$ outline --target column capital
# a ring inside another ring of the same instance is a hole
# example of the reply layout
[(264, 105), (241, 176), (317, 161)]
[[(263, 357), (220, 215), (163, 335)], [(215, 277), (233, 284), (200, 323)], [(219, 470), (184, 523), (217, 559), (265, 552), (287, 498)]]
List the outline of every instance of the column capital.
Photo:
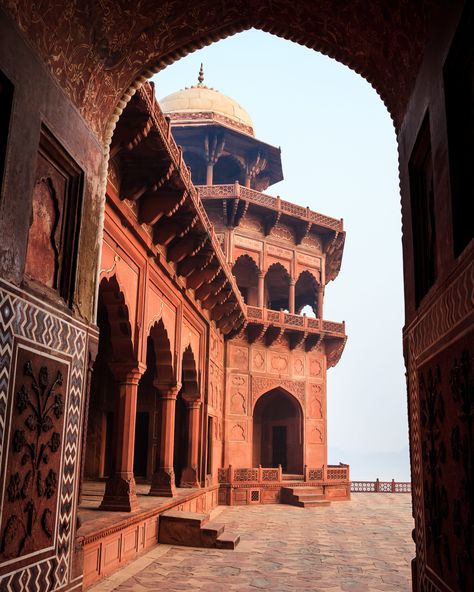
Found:
[(154, 381), (154, 386), (157, 390), (158, 394), (161, 399), (176, 399), (179, 392), (181, 388), (181, 384), (178, 383), (174, 385), (165, 385), (158, 381)]
[(185, 396), (184, 398), (185, 402), (188, 409), (198, 409), (201, 407), (202, 403), (203, 402), (199, 399), (187, 399)]
[(114, 377), (115, 381), (122, 383), (133, 384), (138, 384), (139, 381), (146, 369), (146, 365), (141, 363), (129, 363), (113, 362), (109, 363), (109, 367)]
[(264, 278), (266, 274), (265, 271), (261, 270), (258, 273), (258, 277), (260, 278)]

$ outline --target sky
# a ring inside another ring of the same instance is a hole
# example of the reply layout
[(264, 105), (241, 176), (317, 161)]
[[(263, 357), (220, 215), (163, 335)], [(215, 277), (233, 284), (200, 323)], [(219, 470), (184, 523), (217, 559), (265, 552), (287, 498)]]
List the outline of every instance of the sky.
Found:
[(185, 57), (153, 77), (158, 100), (186, 86), (196, 85), (200, 62), (204, 63), (205, 83), (236, 100), (250, 113), (258, 139), (281, 147), (284, 179), (265, 192), (330, 216), (343, 219), (347, 234), (341, 272), (325, 289), (324, 319), (346, 322), (347, 344), (339, 364), (327, 372), (329, 463), (348, 462), (351, 466), (351, 478), (361, 480), (386, 479), (409, 480), (407, 402), (402, 353), (403, 285), (401, 239), (401, 215), (396, 138), (392, 121), (381, 99), (366, 80), (340, 63), (312, 50), (260, 31), (250, 30), (225, 39)]

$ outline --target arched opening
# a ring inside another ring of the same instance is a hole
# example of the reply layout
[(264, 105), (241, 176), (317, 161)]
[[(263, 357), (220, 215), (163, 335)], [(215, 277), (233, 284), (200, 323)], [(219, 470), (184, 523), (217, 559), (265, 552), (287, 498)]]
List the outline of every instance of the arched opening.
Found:
[[(156, 370), (156, 357), (153, 339), (149, 336), (147, 340), (146, 365), (146, 370), (139, 381), (138, 390), (135, 434), (134, 453), (134, 474), (136, 479), (142, 479), (150, 480), (154, 469), (154, 464), (152, 455), (153, 451), (153, 440), (159, 441), (159, 434), (153, 433), (152, 429), (156, 402), (154, 382)], [(156, 426), (156, 430), (160, 426)]]
[(112, 442), (114, 430), (114, 407), (115, 383), (113, 375), (109, 367), (109, 363), (112, 358), (111, 329), (102, 295), (103, 290), (99, 289), (97, 324), (100, 334), (97, 357), (94, 363), (91, 381), (91, 388), (87, 424), (86, 451), (84, 469), (84, 478), (89, 479), (102, 479), (111, 475), (112, 469)]
[(270, 391), (259, 398), (255, 406), (253, 416), (253, 466), (274, 467), (282, 466), (283, 472), (293, 474), (301, 474), (303, 470), (303, 421), (301, 407), (294, 397), (282, 389), (277, 388)]
[(298, 278), (295, 285), (295, 311), (297, 314), (301, 314), (303, 310), (314, 313), (309, 316), (320, 316), (318, 309), (318, 284), (314, 276), (309, 271), (303, 271)]
[(243, 167), (231, 156), (221, 156), (214, 166), (213, 178), (213, 182), (215, 185), (222, 184), (230, 184), (237, 181), (242, 184), (245, 182)]
[(182, 387), (177, 397), (176, 403), (175, 420), (174, 453), (173, 464), (175, 475), (176, 483), (183, 487), (187, 487), (197, 485), (199, 480), (199, 472), (198, 461), (200, 430), (200, 398), (197, 369), (194, 354), (189, 344), (183, 352), (182, 365)]
[(103, 279), (99, 287), (98, 310), (99, 344), (97, 357), (93, 367), (87, 429), (84, 474), (87, 479), (109, 479), (108, 484), (112, 482), (117, 468), (117, 449), (123, 428), (119, 423), (121, 419), (128, 423), (135, 422), (136, 417), (125, 417), (121, 408), (121, 400), (119, 392), (121, 379), (125, 370), (136, 366), (131, 337), (131, 330), (127, 307), (123, 293), (114, 275), (109, 279)]
[[(39, 61), (51, 70), (58, 86), (67, 91), (62, 99), (68, 108), (72, 105), (98, 138), (110, 134), (115, 122), (109, 117), (112, 112), (118, 113), (139, 82), (149, 75), (187, 53), (246, 27), (255, 26), (333, 56), (370, 80), (387, 105), (399, 132), (401, 184), (403, 196), (407, 325), (406, 356), (408, 360), (412, 419), (412, 462), (417, 494), (414, 498), (419, 559), (417, 573), (419, 587), (429, 587), (432, 579), (425, 567), (426, 548), (425, 523), (439, 527), (444, 538), (450, 520), (434, 520), (439, 513), (431, 499), (422, 500), (424, 463), (421, 451), (423, 439), (416, 410), (419, 406), (418, 369), (430, 356), (425, 356), (424, 343), (433, 349), (439, 342), (444, 361), (448, 362), (447, 344), (459, 336), (462, 318), (457, 305), (445, 314), (444, 330), (436, 320), (438, 313), (428, 316), (428, 305), (417, 310), (412, 300), (413, 266), (408, 169), (409, 151), (414, 143), (424, 113), (430, 108), (433, 122), (441, 124), (431, 126), (438, 170), (444, 171), (435, 180), (440, 225), (444, 233), (438, 243), (438, 253), (443, 256), (443, 274), (429, 302), (444, 310), (452, 294), (461, 294), (461, 288), (452, 288), (445, 279), (461, 274), (461, 264), (455, 269), (448, 246), (452, 238), (447, 228), (449, 221), (449, 177), (442, 77), (440, 73), (463, 6), (470, 9), (470, 3), (405, 2), (373, 3), (368, 12), (366, 3), (355, 1), (338, 12), (332, 3), (306, 3), (294, 11), (287, 1), (276, 11), (270, 2), (229, 4), (224, 11), (215, 10), (211, 3), (203, 2), (193, 14), (193, 28), (189, 27), (189, 11), (168, 10), (155, 23), (146, 3), (136, 3), (124, 19), (123, 10), (98, 3), (92, 12), (73, 5), (66, 15), (59, 4), (38, 18), (26, 3), (5, 5), (5, 11), (15, 22)], [(85, 236), (79, 257), (80, 263), (90, 264), (97, 252), (91, 252), (97, 233), (95, 226), (91, 229), (85, 224), (80, 233)], [(21, 279), (21, 257), (10, 257), (11, 253), (22, 253), (7, 246), (5, 261), (13, 261), (4, 266), (8, 279), (14, 278), (17, 286)], [(86, 319), (92, 321), (92, 308), (85, 303), (85, 290), (90, 290), (90, 280), (95, 272), (84, 271), (77, 291)], [(58, 130), (64, 145), (70, 145), (77, 131), (73, 124), (67, 131), (53, 123), (52, 128)], [(470, 71), (464, 64), (464, 55), (470, 55), (467, 48), (455, 53), (461, 70)], [(69, 24), (67, 44), (57, 25), (66, 17)], [(429, 565), (438, 574), (443, 575), (443, 564), (437, 555)], [(96, 170), (86, 162), (88, 168), (84, 173), (99, 187)], [(20, 160), (13, 152), (6, 167), (17, 167)], [(114, 38), (121, 26), (127, 30), (121, 44)], [(97, 221), (96, 210), (85, 209), (86, 219)], [(54, 37), (59, 50), (51, 59), (50, 42)], [(45, 104), (51, 106), (51, 94), (44, 92), (47, 103), (38, 103), (38, 114)], [(38, 81), (31, 79), (32, 89), (40, 87), (42, 78), (38, 68)], [(70, 48), (81, 48), (88, 59), (78, 60), (78, 53)], [(90, 38), (91, 23), (99, 38), (96, 44)], [(457, 411), (447, 408), (447, 415), (456, 423)], [(11, 181), (9, 193), (24, 194)], [(421, 318), (426, 319), (420, 332), (416, 325)], [(452, 474), (461, 479), (461, 469), (454, 468)], [(443, 380), (443, 394), (448, 398), (450, 394)], [(4, 218), (12, 229), (13, 215)], [(458, 285), (469, 286), (468, 281), (463, 278)], [(51, 109), (51, 118), (54, 111), (63, 114), (64, 109)], [(415, 81), (431, 81), (431, 84), (415, 84)], [(32, 143), (25, 154), (34, 153)], [(5, 244), (14, 240), (5, 234)], [(426, 40), (430, 38), (430, 49), (426, 51)], [(444, 488), (445, 476), (438, 478)], [(28, 69), (19, 64), (18, 72)], [(19, 113), (16, 122), (24, 123)], [(91, 189), (96, 202), (96, 189)], [(433, 58), (422, 60), (429, 53)]]
[(281, 310), (289, 311), (289, 300), (290, 276), (287, 270), (279, 263), (274, 263), (269, 268), (265, 276), (265, 300), (267, 308), (278, 311)]
[(192, 181), (194, 185), (202, 185), (206, 184), (206, 163), (203, 157), (196, 153), (189, 151), (184, 152), (183, 157), (187, 166), (190, 168)]
[(232, 272), (234, 276), (245, 303), (252, 306), (258, 306), (258, 280), (259, 270), (254, 260), (249, 255), (240, 255), (237, 259), (232, 269)]

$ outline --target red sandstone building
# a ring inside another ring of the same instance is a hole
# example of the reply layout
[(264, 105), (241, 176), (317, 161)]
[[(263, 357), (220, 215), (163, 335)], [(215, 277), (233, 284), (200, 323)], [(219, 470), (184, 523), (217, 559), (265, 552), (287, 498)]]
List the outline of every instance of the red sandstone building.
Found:
[[(342, 499), (350, 497), (347, 467), (327, 469), (326, 410), (326, 369), (338, 362), (345, 340), (344, 325), (322, 319), (324, 285), (338, 274), (345, 234), (341, 222), (257, 191), (282, 178), (279, 150), (256, 140), (248, 114), (231, 99), (201, 83), (169, 97), (162, 102), (171, 117), (172, 133), (183, 149), (183, 162), (149, 86), (134, 97), (121, 118), (112, 142), (99, 292), (99, 352), (94, 366), (89, 413), (85, 473), (87, 479), (108, 478), (101, 509), (136, 510), (134, 479), (151, 482), (150, 495), (174, 497), (177, 487), (213, 487), (220, 483), (220, 503), (269, 503), (292, 498), (292, 485), (306, 486), (307, 500)], [(150, 180), (161, 188), (159, 194), (147, 196)], [(208, 183), (195, 189), (189, 180), (188, 164), (195, 184), (206, 177)], [(312, 316), (298, 314), (305, 305), (311, 308)], [(117, 406), (122, 388), (124, 409)]]
[[(338, 274), (344, 239), (342, 223), (263, 193), (282, 176), (278, 151), (255, 138), (249, 116), (232, 101), (200, 86), (163, 101), (172, 124), (163, 116), (145, 79), (188, 52), (251, 26), (283, 36), (335, 57), (369, 80), (387, 105), (397, 132), (402, 210), (406, 325), (404, 329), (416, 551), (412, 566), (414, 591), (471, 591), (474, 585), (472, 397), (473, 371), (473, 100), (474, 10), (468, 1), (352, 2), (336, 11), (332, 2), (290, 2), (244, 1), (221, 6), (204, 0), (192, 8), (178, 0), (157, 12), (156, 3), (145, 1), (126, 7), (89, 1), (56, 3), (1, 0), (0, 17), (0, 588), (7, 590), (80, 590), (158, 541), (184, 536), (179, 519), (158, 519), (168, 509), (206, 511), (219, 503), (243, 504), (301, 500), (297, 489), (315, 489), (327, 499), (348, 496), (348, 466), (327, 467), (325, 371), (340, 357), (345, 338), (344, 325), (323, 320), (324, 285)], [(233, 546), (236, 534), (194, 532), (207, 545)], [(300, 315), (303, 305), (313, 308), (314, 316)], [(199, 103), (210, 92), (217, 102)]]

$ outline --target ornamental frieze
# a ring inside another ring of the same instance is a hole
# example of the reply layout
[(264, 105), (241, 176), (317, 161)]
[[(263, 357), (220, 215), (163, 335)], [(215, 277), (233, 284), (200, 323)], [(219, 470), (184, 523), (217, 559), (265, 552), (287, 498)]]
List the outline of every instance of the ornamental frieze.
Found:
[(298, 399), (303, 407), (305, 403), (305, 382), (293, 380), (274, 378), (251, 376), (251, 388), (252, 404), (254, 405), (259, 397), (270, 390), (281, 387), (282, 388), (290, 393)]

